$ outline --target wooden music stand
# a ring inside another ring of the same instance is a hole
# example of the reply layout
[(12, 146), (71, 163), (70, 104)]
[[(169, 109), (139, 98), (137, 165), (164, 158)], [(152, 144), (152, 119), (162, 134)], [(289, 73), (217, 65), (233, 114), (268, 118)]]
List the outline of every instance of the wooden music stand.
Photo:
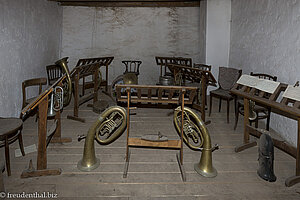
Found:
[(186, 80), (199, 83), (201, 82), (202, 97), (200, 105), (195, 103), (192, 104), (192, 107), (201, 112), (201, 117), (204, 122), (205, 122), (205, 104), (207, 93), (207, 86), (216, 86), (217, 81), (215, 79), (211, 72), (209, 71), (202, 70), (197, 68), (193, 68), (188, 66), (173, 64), (168, 64), (167, 66), (172, 73), (173, 73), (175, 78), (176, 78), (178, 73), (182, 73), (183, 81), (184, 85), (186, 82)]
[(175, 57), (161, 57), (157, 56), (155, 57), (156, 61), (156, 63), (159, 67), (160, 65), (160, 76), (173, 75), (169, 72), (167, 72), (167, 65), (170, 64), (174, 64), (183, 65), (187, 66), (192, 67), (192, 60), (191, 58)]
[(51, 142), (52, 143), (65, 143), (73, 141), (71, 138), (61, 138), (61, 124), (60, 111), (57, 112), (55, 117), (56, 121), (56, 128), (54, 134), (51, 134), (49, 138), (47, 138), (47, 121), (48, 101), (48, 97), (53, 91), (54, 87), (58, 85), (61, 86), (63, 80), (67, 77), (64, 75), (51, 86), (43, 92), (33, 101), (24, 108), (21, 113), (21, 118), (25, 118), (27, 114), (28, 114), (37, 107), (38, 107), (39, 116), (38, 121), (38, 141), (37, 164), (37, 169), (35, 170), (32, 166), (32, 161), (30, 160), (29, 166), (29, 170), (24, 170), (21, 175), (21, 178), (35, 177), (42, 176), (56, 175), (60, 175), (62, 170), (60, 168), (56, 169), (47, 169), (47, 143)]
[[(105, 86), (105, 91), (108, 92), (108, 67), (111, 63), (113, 61), (114, 57), (100, 57), (96, 58), (87, 58), (79, 59), (76, 65), (76, 67), (89, 64), (98, 63), (100, 64), (100, 67), (105, 66), (105, 72), (106, 76), (105, 80), (101, 81), (100, 86)], [(83, 81), (83, 96), (84, 94), (84, 89), (88, 88), (92, 88), (93, 87), (93, 83), (85, 83), (85, 81)]]
[[(90, 64), (82, 65), (75, 67), (72, 71), (72, 78), (74, 81), (74, 104), (73, 115), (68, 115), (67, 118), (70, 119), (82, 122), (86, 122), (84, 118), (80, 118), (78, 113), (79, 111), (79, 106), (93, 98), (93, 103), (97, 102), (98, 96), (98, 89), (99, 91), (98, 82), (98, 71), (100, 67), (100, 63), (95, 62)], [(93, 82), (94, 89), (93, 93), (88, 94), (83, 96), (79, 99), (79, 79), (83, 78), (92, 75), (93, 75), (94, 83)]]
[(260, 105), (266, 106), (271, 108), (273, 113), (274, 112), (292, 119), (297, 120), (298, 124), (297, 143), (297, 149), (283, 140), (272, 137), (273, 142), (274, 146), (296, 158), (296, 175), (286, 179), (285, 184), (288, 187), (300, 182), (300, 101), (294, 100), (289, 98), (285, 98), (279, 99), (281, 93), (287, 89), (288, 85), (281, 82), (274, 93), (268, 93), (261, 90), (256, 89), (255, 87), (251, 87), (236, 83), (236, 85), (230, 90), (234, 94), (240, 96), (244, 98), (244, 135), (243, 144), (235, 148), (235, 152), (239, 152), (256, 145), (256, 142), (250, 142), (250, 135), (260, 138), (262, 131), (249, 125), (249, 99)]
[[(196, 87), (167, 86), (140, 85), (116, 85), (117, 96), (117, 100), (123, 102), (127, 102), (127, 134), (126, 157), (126, 161), (123, 176), (125, 179), (127, 176), (128, 168), (129, 164), (130, 154), (129, 148), (132, 147), (161, 148), (166, 149), (180, 150), (180, 155), (176, 154), (176, 156), (180, 169), (183, 181), (186, 181), (186, 177), (185, 172), (183, 165), (183, 125), (181, 128), (181, 136), (179, 140), (171, 140), (159, 142), (147, 141), (143, 140), (139, 138), (129, 138), (130, 124), (130, 108), (131, 110), (130, 104), (131, 102), (136, 103), (162, 103), (181, 104), (181, 109), (184, 110), (184, 104), (192, 104), (196, 91)], [(137, 91), (137, 95), (131, 95), (132, 89)], [(126, 95), (122, 95), (120, 91), (126, 89)], [(155, 93), (159, 95), (157, 96), (152, 94), (152, 90), (159, 91)], [(165, 98), (163, 95), (163, 91), (169, 94)], [(148, 91), (144, 95), (141, 90)], [(183, 114), (181, 120), (183, 123)], [(186, 94), (189, 94), (189, 96), (185, 97)], [(180, 94), (178, 95), (172, 96), (175, 94)]]

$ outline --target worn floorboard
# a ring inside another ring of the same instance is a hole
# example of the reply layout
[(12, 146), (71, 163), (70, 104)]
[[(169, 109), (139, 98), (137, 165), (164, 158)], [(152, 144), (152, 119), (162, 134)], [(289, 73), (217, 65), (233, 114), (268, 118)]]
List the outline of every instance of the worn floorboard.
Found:
[[(74, 113), (72, 105), (65, 108), (62, 114), (62, 136), (71, 137), (73, 142), (64, 144), (50, 144), (47, 150), (48, 168), (62, 168), (62, 175), (54, 176), (20, 179), (21, 171), (26, 168), (31, 158), (36, 166), (36, 153), (30, 153), (23, 157), (14, 157), (14, 150), (18, 148), (18, 143), (10, 144), (12, 176), (8, 177), (4, 172), (4, 181), (7, 192), (14, 193), (21, 193), (48, 192), (57, 194), (60, 199), (100, 199), (129, 200), (145, 199), (154, 200), (158, 199), (165, 200), (227, 199), (300, 199), (300, 184), (288, 188), (284, 186), (285, 179), (295, 174), (295, 159), (275, 148), (275, 162), (274, 169), (278, 180), (272, 184), (259, 178), (256, 172), (258, 165), (258, 148), (254, 147), (239, 153), (234, 153), (234, 148), (243, 141), (243, 117), (240, 117), (237, 129), (233, 130), (234, 116), (232, 108), (230, 115), (230, 124), (226, 123), (225, 103), (221, 112), (217, 112), (218, 102), (214, 101), (213, 111), (210, 118), (207, 113), (207, 119), (211, 120), (211, 124), (207, 125), (213, 144), (218, 143), (221, 148), (213, 153), (213, 164), (218, 172), (218, 176), (214, 178), (205, 178), (197, 174), (193, 168), (195, 163), (199, 162), (201, 153), (193, 151), (185, 146), (183, 159), (187, 178), (187, 182), (182, 182), (180, 171), (176, 158), (177, 150), (131, 148), (131, 155), (127, 179), (122, 177), (125, 162), (126, 140), (126, 132), (115, 142), (106, 146), (101, 146), (95, 142), (96, 155), (100, 160), (100, 166), (92, 172), (82, 172), (77, 169), (77, 163), (82, 157), (84, 140), (77, 142), (77, 135), (86, 134), (89, 128), (99, 115), (92, 112), (92, 108), (86, 107), (89, 102), (84, 104), (80, 107), (79, 116), (86, 119), (86, 123), (77, 122), (67, 119), (67, 115)], [(131, 113), (130, 137), (139, 137), (144, 134), (149, 133), (154, 134), (159, 132), (171, 139), (178, 139), (173, 123), (173, 113), (171, 109), (138, 108)], [(24, 124), (23, 137), (25, 147), (37, 143), (37, 124), (34, 117), (30, 117)], [(49, 120), (48, 127), (54, 122)]]

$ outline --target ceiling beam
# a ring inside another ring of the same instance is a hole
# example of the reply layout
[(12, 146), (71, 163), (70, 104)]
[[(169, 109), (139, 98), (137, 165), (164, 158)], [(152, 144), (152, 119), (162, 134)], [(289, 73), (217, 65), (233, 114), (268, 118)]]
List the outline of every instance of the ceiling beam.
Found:
[(61, 6), (77, 6), (98, 7), (199, 7), (200, 5), (200, 1), (198, 0), (188, 0), (182, 1), (184, 0), (151, 0), (153, 1), (145, 0), (107, 0), (103, 1), (95, 0), (86, 1), (78, 0), (47, 0), (50, 1), (54, 1), (59, 2)]

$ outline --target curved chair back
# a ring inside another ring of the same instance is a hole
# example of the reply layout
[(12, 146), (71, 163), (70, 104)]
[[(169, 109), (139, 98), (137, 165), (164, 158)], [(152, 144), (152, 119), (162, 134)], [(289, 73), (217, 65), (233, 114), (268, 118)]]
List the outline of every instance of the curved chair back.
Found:
[(22, 82), (22, 91), (23, 99), (22, 108), (23, 108), (29, 103), (26, 95), (26, 88), (32, 86), (39, 86), (39, 95), (42, 91), (42, 85), (46, 85), (47, 83), (47, 79), (45, 78), (35, 78), (33, 79), (29, 79)]
[(48, 79), (48, 85), (52, 85), (56, 81), (62, 76), (62, 70), (60, 66), (58, 65), (50, 65), (46, 66), (46, 67)]
[(241, 75), (242, 74), (242, 70), (233, 68), (225, 67), (219, 67), (219, 71), (218, 80), (220, 88), (224, 89), (225, 90), (230, 90), (234, 85)]

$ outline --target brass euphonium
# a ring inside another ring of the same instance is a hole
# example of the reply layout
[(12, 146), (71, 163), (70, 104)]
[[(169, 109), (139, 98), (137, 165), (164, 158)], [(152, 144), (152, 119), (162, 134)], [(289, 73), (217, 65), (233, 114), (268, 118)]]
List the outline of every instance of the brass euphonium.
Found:
[(64, 107), (68, 105), (69, 104), (71, 100), (72, 90), (72, 82), (70, 77), (70, 73), (67, 65), (68, 61), (67, 62), (68, 57), (65, 57), (55, 62), (55, 64), (61, 66), (66, 75), (67, 83), (63, 84), (63, 105)]
[[(213, 177), (217, 176), (217, 170), (213, 167), (212, 162), (212, 152), (218, 148), (218, 144), (212, 147), (209, 133), (205, 126), (204, 122), (202, 121), (200, 116), (191, 109), (185, 106), (184, 110), (183, 135), (183, 139), (185, 143), (190, 149), (198, 151), (202, 151), (201, 157), (199, 163), (194, 165), (194, 168), (196, 172), (205, 177)], [(181, 127), (182, 125), (181, 118), (182, 112), (180, 106), (175, 109), (173, 120), (176, 130), (179, 135), (181, 134)]]
[(86, 137), (84, 147), (83, 158), (77, 163), (77, 168), (82, 171), (90, 171), (96, 169), (100, 163), (100, 159), (96, 158), (94, 145), (94, 141), (95, 137), (98, 142), (103, 145), (109, 144), (116, 140), (118, 137), (122, 135), (126, 128), (127, 124), (126, 110), (119, 106), (113, 106), (108, 108), (102, 112), (97, 120), (93, 124), (90, 128)]

